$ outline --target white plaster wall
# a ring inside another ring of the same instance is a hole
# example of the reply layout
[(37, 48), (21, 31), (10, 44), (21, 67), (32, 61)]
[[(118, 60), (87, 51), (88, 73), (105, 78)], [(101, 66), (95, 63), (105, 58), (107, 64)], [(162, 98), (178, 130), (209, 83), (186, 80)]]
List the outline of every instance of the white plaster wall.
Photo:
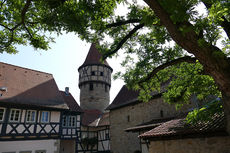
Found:
[(25, 120), (26, 110), (21, 110), (22, 115), (21, 118), (21, 122), (25, 122)]
[(60, 120), (60, 112), (56, 111), (52, 111), (51, 114), (51, 118), (50, 122), (59, 122)]
[[(105, 150), (109, 150), (110, 148), (109, 141), (108, 140), (106, 141), (102, 141), (98, 143), (98, 151), (103, 151), (105, 149)], [(103, 148), (104, 146), (104, 149)]]
[(38, 118), (37, 116), (38, 122), (40, 122), (40, 117), (41, 111), (38, 111)]
[(58, 145), (56, 144), (57, 140), (56, 140), (50, 139), (52, 140), (40, 140), (22, 141), (6, 141), (0, 142), (0, 153), (5, 152), (12, 152), (19, 153), (21, 151), (32, 151), (32, 153), (35, 153), (36, 150), (46, 150), (46, 153), (54, 153), (58, 151)]

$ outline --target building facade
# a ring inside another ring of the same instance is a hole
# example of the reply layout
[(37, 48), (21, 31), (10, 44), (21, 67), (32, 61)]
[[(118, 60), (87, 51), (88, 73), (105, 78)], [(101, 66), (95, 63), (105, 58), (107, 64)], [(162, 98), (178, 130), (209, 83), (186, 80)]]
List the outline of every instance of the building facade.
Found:
[(0, 153), (63, 153), (76, 152), (77, 150), (76, 145), (80, 135), (81, 117), (82, 111), (70, 93), (69, 93), (67, 88), (65, 92), (59, 90), (53, 77), (51, 74), (24, 68), (4, 63), (0, 63), (0, 86), (1, 91), (0, 95)]
[(138, 100), (138, 92), (130, 90), (124, 85), (121, 90), (107, 109), (110, 110), (110, 138), (111, 152), (116, 153), (127, 153), (142, 152), (146, 152), (146, 145), (142, 145), (142, 143), (138, 137), (142, 133), (149, 129), (148, 127), (144, 130), (138, 130), (138, 126), (143, 126), (148, 125), (153, 128), (160, 124), (177, 116), (183, 115), (193, 106), (185, 106), (180, 110), (176, 110), (174, 105), (169, 104), (164, 102), (160, 94), (156, 93), (150, 101), (146, 103)]
[(206, 122), (199, 122), (194, 124), (190, 124), (186, 123), (185, 118), (173, 119), (170, 120), (161, 125), (158, 126), (140, 135), (141, 139), (148, 142), (148, 149), (149, 153), (208, 153), (226, 153), (230, 152), (230, 137), (226, 131), (225, 126), (225, 119), (223, 114), (215, 114), (210, 121)]

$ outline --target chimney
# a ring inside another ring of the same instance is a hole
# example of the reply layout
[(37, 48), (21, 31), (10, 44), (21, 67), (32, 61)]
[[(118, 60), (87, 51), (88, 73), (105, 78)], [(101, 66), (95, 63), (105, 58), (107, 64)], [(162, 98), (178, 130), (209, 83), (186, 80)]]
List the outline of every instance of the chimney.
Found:
[(69, 95), (69, 87), (65, 87), (65, 94), (68, 95)]

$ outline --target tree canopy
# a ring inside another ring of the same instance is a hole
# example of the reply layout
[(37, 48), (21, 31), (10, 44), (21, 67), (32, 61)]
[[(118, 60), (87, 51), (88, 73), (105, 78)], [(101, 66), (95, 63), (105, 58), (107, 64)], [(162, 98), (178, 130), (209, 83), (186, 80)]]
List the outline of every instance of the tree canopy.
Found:
[[(190, 97), (195, 94), (199, 100), (208, 101), (209, 95), (222, 98), (225, 110), (225, 115), (230, 117), (230, 42), (229, 38), (230, 34), (230, 4), (228, 0), (144, 0), (144, 3), (140, 5), (137, 1), (115, 0), (6, 0), (0, 1), (0, 36), (0, 52), (16, 53), (15, 44), (29, 44), (40, 49), (48, 49), (48, 43), (54, 39), (48, 37), (46, 32), (56, 32), (60, 34), (64, 31), (77, 33), (82, 39), (99, 43), (98, 47), (103, 54), (103, 59), (119, 54), (121, 49), (126, 57), (122, 64), (126, 68), (125, 72), (116, 74), (115, 77), (122, 77), (129, 86), (141, 92), (140, 97), (144, 100), (149, 100), (153, 91), (159, 91), (164, 90), (163, 96), (166, 102), (177, 104), (178, 108), (185, 103), (189, 103)], [(126, 7), (125, 14), (118, 11), (118, 7)], [(161, 86), (168, 82), (171, 82), (165, 89), (161, 89)], [(221, 105), (212, 105), (215, 106), (221, 107)], [(215, 101), (219, 104), (221, 101)]]

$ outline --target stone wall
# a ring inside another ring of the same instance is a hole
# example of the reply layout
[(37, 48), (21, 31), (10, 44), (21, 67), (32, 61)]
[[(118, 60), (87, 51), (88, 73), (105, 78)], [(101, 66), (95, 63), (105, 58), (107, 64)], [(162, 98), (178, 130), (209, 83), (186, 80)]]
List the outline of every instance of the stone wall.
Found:
[[(88, 83), (81, 86), (80, 95), (80, 105), (82, 109), (97, 109), (101, 111), (105, 111), (103, 110), (109, 105), (110, 97), (109, 86), (103, 83), (95, 83), (94, 81), (93, 86), (93, 90), (88, 89), (90, 88), (90, 84)], [(108, 87), (105, 87), (106, 86)], [(106, 88), (108, 89), (105, 89)]]
[[(144, 103), (144, 102), (129, 106), (124, 107), (110, 111), (110, 125), (111, 151), (114, 153), (133, 153), (137, 150), (141, 150), (138, 136), (139, 134), (137, 133), (125, 132), (124, 129), (138, 125), (149, 121), (155, 119), (170, 117), (178, 115), (181, 111), (176, 111), (174, 105), (170, 105), (164, 102), (163, 102), (162, 98), (157, 98), (150, 101), (151, 102)], [(187, 107), (185, 107), (181, 110), (186, 111), (187, 111)], [(161, 112), (162, 110), (163, 112), (163, 116), (162, 118)]]
[(151, 141), (150, 144), (149, 153), (230, 153), (230, 137), (228, 136), (224, 137), (218, 137), (198, 138), (183, 139), (173, 140), (167, 140), (155, 141)]

